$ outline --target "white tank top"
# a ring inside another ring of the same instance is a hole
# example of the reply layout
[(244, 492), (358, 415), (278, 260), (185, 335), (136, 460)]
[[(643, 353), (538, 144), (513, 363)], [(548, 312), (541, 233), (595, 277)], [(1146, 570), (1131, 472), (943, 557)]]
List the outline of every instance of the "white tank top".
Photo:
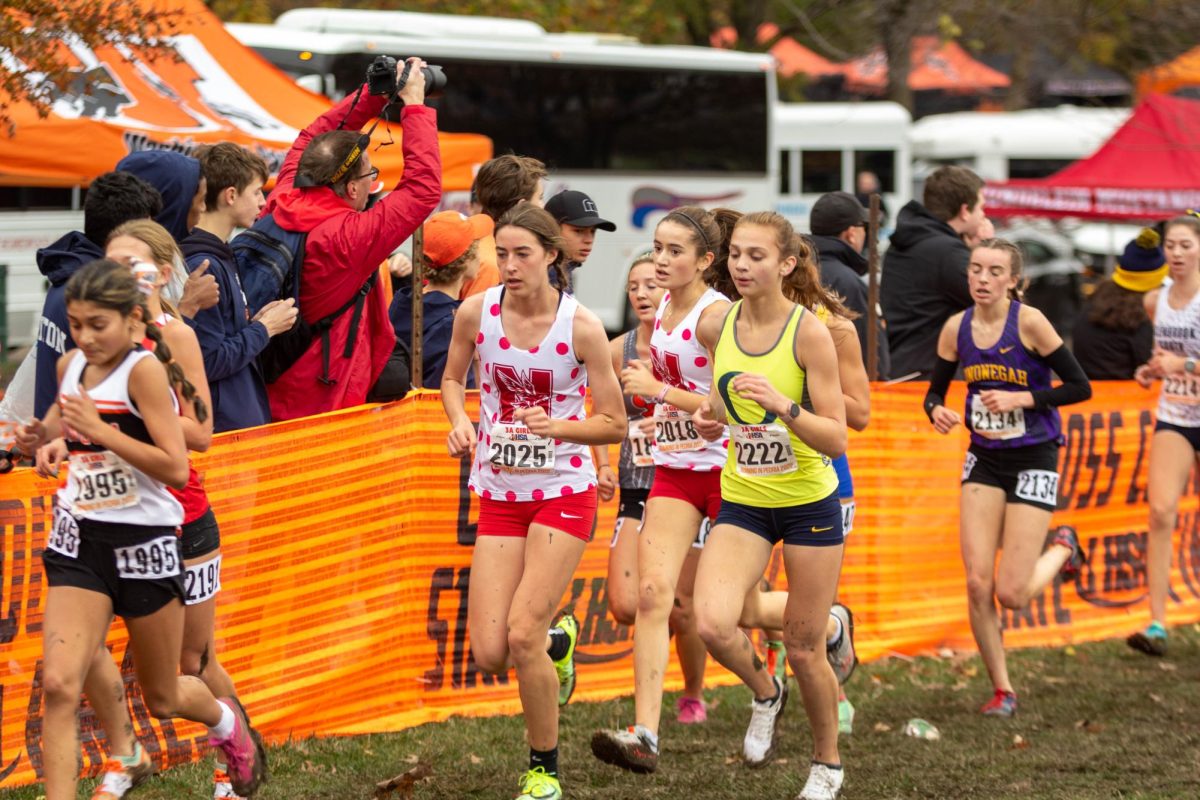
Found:
[[(179, 526), (183, 520), (183, 508), (162, 483), (150, 477), (114, 453), (82, 438), (63, 423), (63, 432), (71, 455), (67, 483), (58, 493), (60, 507), (71, 509), (77, 517), (100, 521), (149, 526)], [(138, 346), (129, 352), (123, 361), (88, 392), (104, 422), (114, 426), (130, 437), (149, 444), (153, 442), (140, 413), (131, 400), (128, 391), (129, 376), (134, 366), (144, 358), (154, 358), (152, 353)], [(77, 395), (87, 361), (82, 351), (77, 351), (64, 373), (60, 388), (60, 396)], [(178, 414), (178, 406), (172, 391), (172, 400)]]
[(514, 410), (540, 405), (552, 419), (585, 420), (586, 370), (575, 354), (573, 343), (573, 322), (578, 303), (571, 295), (562, 293), (554, 322), (541, 342), (527, 351), (510, 344), (502, 325), (501, 304), (503, 285), (486, 290), (476, 344), (484, 376), (480, 390), (480, 420), (478, 442), (468, 487), (483, 498), (515, 502), (551, 499), (583, 492), (597, 485), (594, 466), (587, 446), (534, 436), (524, 425), (513, 420)]
[[(1168, 301), (1169, 288), (1164, 287), (1158, 296), (1154, 321), (1155, 345), (1173, 354), (1200, 360), (1200, 292), (1196, 293), (1183, 310), (1172, 309)], [(1158, 409), (1158, 419), (1171, 424), (1187, 427), (1200, 427), (1200, 373), (1191, 374), (1180, 373), (1167, 376), (1163, 379)]]
[[(712, 365), (707, 351), (696, 336), (698, 321), (704, 309), (716, 302), (728, 300), (720, 291), (708, 288), (685, 317), (670, 332), (663, 326), (662, 319), (671, 297), (668, 291), (656, 312), (655, 326), (650, 343), (653, 371), (656, 379), (672, 387), (705, 396), (709, 393), (712, 381)], [(655, 466), (704, 472), (720, 470), (726, 461), (728, 445), (728, 431), (717, 441), (707, 442), (694, 430), (690, 414), (669, 404), (660, 404), (655, 407), (656, 435), (653, 453)]]

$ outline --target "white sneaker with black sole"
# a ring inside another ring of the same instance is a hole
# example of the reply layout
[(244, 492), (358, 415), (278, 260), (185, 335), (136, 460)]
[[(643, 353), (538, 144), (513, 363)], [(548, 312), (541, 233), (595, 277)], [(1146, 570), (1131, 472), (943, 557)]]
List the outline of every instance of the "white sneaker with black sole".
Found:
[(771, 760), (775, 751), (779, 722), (787, 702), (788, 692), (787, 685), (772, 675), (772, 680), (776, 688), (776, 694), (773, 699), (765, 701), (752, 700), (752, 716), (744, 739), (743, 748), (744, 759), (747, 766), (754, 768), (763, 766)]
[(804, 788), (796, 800), (836, 800), (840, 793), (844, 777), (844, 771), (840, 769), (835, 769), (823, 764), (813, 763), (810, 770), (810, 774)]
[(839, 603), (835, 603), (831, 609), (830, 614), (838, 619), (842, 628), (842, 633), (835, 645), (827, 647), (827, 658), (837, 677), (839, 685), (844, 685), (853, 673), (858, 663), (854, 645), (854, 626), (853, 615), (849, 608)]

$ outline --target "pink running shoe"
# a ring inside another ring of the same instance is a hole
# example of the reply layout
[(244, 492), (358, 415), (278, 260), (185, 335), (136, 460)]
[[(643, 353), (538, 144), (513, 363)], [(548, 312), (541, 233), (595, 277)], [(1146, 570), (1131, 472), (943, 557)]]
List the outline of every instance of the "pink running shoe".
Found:
[(228, 739), (221, 741), (210, 738), (209, 744), (220, 749), (226, 756), (226, 769), (233, 791), (239, 796), (248, 798), (252, 796), (267, 778), (265, 750), (257, 733), (250, 727), (242, 706), (235, 698), (219, 698), (218, 702), (231, 709), (236, 717), (234, 731)]
[(697, 724), (706, 722), (707, 718), (706, 706), (702, 700), (684, 696), (677, 698), (676, 706), (677, 710), (677, 722), (681, 724)]

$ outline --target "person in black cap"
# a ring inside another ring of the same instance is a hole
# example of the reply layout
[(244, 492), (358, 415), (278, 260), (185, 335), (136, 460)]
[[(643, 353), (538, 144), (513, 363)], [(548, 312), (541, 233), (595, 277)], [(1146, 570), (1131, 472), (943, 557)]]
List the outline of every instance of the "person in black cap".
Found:
[[(615, 224), (600, 217), (596, 203), (585, 193), (573, 190), (565, 190), (549, 198), (544, 207), (560, 225), (562, 236), (566, 244), (568, 284), (566, 292), (573, 292), (573, 272), (581, 267), (591, 253), (597, 229), (613, 232), (617, 229)], [(554, 274), (551, 283), (555, 283)]]
[[(858, 317), (853, 320), (863, 353), (863, 363), (868, 363), (867, 352), (868, 298), (867, 289), (861, 278), (867, 272), (868, 264), (861, 251), (866, 239), (867, 211), (853, 195), (839, 191), (823, 195), (815, 203), (810, 213), (811, 238), (818, 252), (821, 282), (835, 294), (840, 296), (848, 309), (857, 313)], [(878, 379), (886, 380), (890, 374), (890, 361), (885, 329), (882, 323), (882, 314), (878, 314), (876, 322), (877, 329)]]

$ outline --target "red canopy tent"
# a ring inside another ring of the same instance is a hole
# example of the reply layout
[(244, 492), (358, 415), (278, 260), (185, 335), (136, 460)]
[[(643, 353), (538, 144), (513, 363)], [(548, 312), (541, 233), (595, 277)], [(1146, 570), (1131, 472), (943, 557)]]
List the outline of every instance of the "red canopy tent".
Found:
[(987, 185), (985, 192), (988, 216), (1014, 216), (1073, 217), (1113, 220), (1151, 220), (1174, 216), (1190, 208), (1200, 208), (1200, 101), (1151, 94), (1134, 111), (1130, 118), (1092, 156), (1078, 161), (1047, 178)]

